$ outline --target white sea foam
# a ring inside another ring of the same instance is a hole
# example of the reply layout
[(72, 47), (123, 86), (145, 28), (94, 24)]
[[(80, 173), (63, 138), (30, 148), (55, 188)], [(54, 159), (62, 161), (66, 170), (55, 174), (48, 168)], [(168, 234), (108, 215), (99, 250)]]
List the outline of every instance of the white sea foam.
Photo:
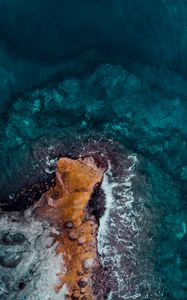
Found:
[(145, 280), (143, 272), (145, 262), (139, 258), (140, 247), (139, 240), (142, 240), (143, 223), (145, 223), (144, 204), (143, 200), (140, 196), (135, 198), (132, 186), (132, 181), (136, 175), (136, 167), (138, 163), (137, 155), (128, 155), (128, 160), (132, 163), (128, 168), (124, 162), (124, 175), (113, 175), (111, 164), (109, 164), (109, 168), (104, 176), (102, 184), (102, 188), (104, 192), (106, 200), (106, 208), (104, 214), (100, 220), (100, 224), (98, 236), (98, 249), (102, 259), (103, 264), (111, 269), (110, 274), (112, 278), (113, 284), (112, 290), (108, 296), (108, 300), (117, 299), (140, 299), (144, 299), (141, 293), (141, 287), (146, 285), (147, 289), (151, 282)]
[[(115, 209), (115, 202), (116, 202), (115, 198), (113, 194), (113, 191), (115, 187), (124, 187), (123, 191), (121, 195), (124, 199), (123, 203), (124, 207), (126, 207), (131, 208), (133, 200), (133, 193), (131, 190), (131, 181), (132, 179), (135, 175), (134, 170), (137, 162), (137, 158), (136, 155), (130, 155), (128, 158), (133, 161), (132, 162), (131, 166), (127, 169), (128, 171), (128, 175), (124, 178), (117, 178), (117, 179), (112, 177), (112, 168), (110, 162), (108, 162), (109, 166), (107, 171), (104, 175), (103, 181), (102, 182), (102, 186), (101, 186), (104, 192), (106, 201), (104, 215), (101, 217), (98, 235), (98, 241), (99, 251), (101, 254), (104, 250), (105, 240), (109, 231), (110, 231), (109, 224), (108, 225), (109, 221), (110, 212), (114, 207)], [(122, 207), (122, 213), (124, 214), (125, 212)], [(112, 222), (110, 225), (112, 226)]]
[(112, 175), (111, 170), (111, 165), (109, 161), (109, 166), (107, 171), (104, 175), (102, 183), (102, 188), (105, 194), (106, 200), (105, 208), (105, 212), (103, 216), (101, 217), (100, 222), (99, 230), (98, 235), (98, 237), (99, 253), (101, 248), (103, 248), (102, 245), (104, 242), (106, 234), (109, 229), (108, 226), (108, 221), (111, 208), (112, 210), (113, 204), (113, 196), (112, 192), (114, 187), (118, 185), (118, 183), (114, 182), (109, 183), (109, 179)]
[(54, 170), (57, 160), (57, 158), (51, 159), (50, 160), (49, 155), (47, 155), (46, 158), (46, 164), (47, 166), (45, 170), (45, 173), (51, 174), (55, 171)]
[[(19, 265), (15, 268), (11, 269), (0, 268), (0, 274), (10, 275), (13, 279), (12, 284), (14, 287), (8, 296), (10, 300), (14, 299), (41, 300), (64, 300), (65, 287), (57, 294), (54, 289), (57, 284), (59, 279), (57, 274), (65, 271), (63, 264), (63, 259), (62, 255), (57, 255), (55, 250), (56, 246), (54, 243), (52, 246), (52, 239), (50, 236), (51, 229), (47, 223), (42, 223), (28, 216), (31, 214), (27, 211), (26, 217), (22, 216), (18, 213), (3, 214), (0, 218), (0, 224), (1, 232), (5, 231), (12, 233), (18, 232), (24, 234), (27, 240), (23, 245), (19, 245), (9, 246), (1, 245), (1, 251), (7, 252), (7, 248), (14, 253), (20, 252), (23, 253), (23, 259)], [(15, 287), (18, 287), (20, 281), (24, 281), (26, 285), (24, 289), (15, 291)]]

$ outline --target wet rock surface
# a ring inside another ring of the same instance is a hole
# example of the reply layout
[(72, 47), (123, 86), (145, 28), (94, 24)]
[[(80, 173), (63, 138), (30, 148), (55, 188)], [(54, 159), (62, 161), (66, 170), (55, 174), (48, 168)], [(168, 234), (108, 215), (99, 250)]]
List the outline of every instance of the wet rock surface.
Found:
[[(43, 195), (40, 202), (35, 206), (36, 215), (45, 218), (54, 224), (58, 224), (59, 230), (61, 234), (57, 237), (57, 254), (63, 254), (66, 271), (60, 275), (61, 282), (54, 288), (58, 291), (66, 287), (66, 296), (75, 299), (82, 299), (81, 294), (84, 294), (89, 299), (95, 299), (91, 280), (92, 274), (97, 268), (102, 267), (97, 250), (97, 238), (98, 224), (94, 216), (90, 213), (88, 204), (96, 187), (101, 183), (104, 172), (106, 169), (96, 160), (90, 155), (78, 159), (62, 158), (57, 162), (56, 181), (56, 185)], [(86, 271), (82, 267), (82, 261), (88, 258), (93, 259), (96, 263), (91, 265)], [(52, 198), (54, 193), (58, 193), (59, 197), (54, 202)]]
[[(103, 169), (97, 166), (92, 158), (80, 158), (77, 162), (79, 171), (76, 176), (76, 161), (68, 159), (63, 159), (67, 162), (63, 166), (63, 160), (59, 162), (59, 170), (57, 174), (56, 186), (52, 187), (48, 194), (44, 195), (39, 203), (24, 212), (16, 212), (2, 214), (2, 222), (4, 222), (4, 229), (1, 233), (0, 241), (3, 248), (0, 264), (5, 271), (7, 277), (2, 284), (7, 280), (8, 296), (11, 300), (18, 296), (21, 299), (35, 299), (35, 294), (39, 293), (39, 299), (43, 299), (40, 284), (46, 285), (46, 280), (47, 273), (42, 270), (43, 264), (48, 263), (48, 252), (59, 257), (61, 263), (58, 262), (55, 268), (60, 270), (58, 277), (54, 275), (54, 280), (50, 284), (50, 294), (57, 299), (63, 295), (69, 293), (70, 299), (82, 299), (84, 295), (88, 299), (93, 299), (91, 277), (92, 271), (97, 269), (101, 264), (97, 255), (97, 246), (95, 241), (97, 230), (97, 223), (94, 216), (90, 215), (89, 211), (86, 212), (86, 207), (95, 185), (102, 180)], [(64, 195), (65, 206), (66, 210), (61, 211), (62, 207), (57, 209), (61, 195)], [(50, 229), (53, 223), (60, 230), (62, 235), (56, 229), (50, 233)], [(9, 274), (15, 278), (8, 288)], [(82, 260), (87, 259), (87, 266), (82, 267)], [(62, 265), (63, 261), (59, 254), (64, 253), (64, 268)], [(77, 198), (79, 205), (73, 203), (73, 197)], [(35, 290), (30, 294), (30, 289), (35, 287)], [(33, 232), (31, 231), (36, 221), (36, 224)], [(63, 167), (67, 169), (66, 172), (62, 171)], [(67, 284), (66, 291), (62, 288)], [(49, 242), (51, 233), (53, 239)], [(68, 170), (68, 161), (70, 165), (70, 170)], [(27, 226), (31, 226), (27, 233)], [(87, 217), (87, 221), (84, 215), (84, 210)], [(35, 216), (40, 221), (34, 220)], [(67, 243), (64, 235), (67, 235)], [(50, 211), (47, 213), (47, 206)], [(86, 178), (84, 175), (84, 170), (86, 173)], [(63, 273), (67, 267), (67, 272)], [(62, 280), (64, 275), (65, 282)], [(48, 220), (51, 225), (47, 224)], [(62, 238), (62, 243), (59, 239)], [(96, 261), (93, 264), (92, 260)], [(48, 278), (50, 281), (51, 275)], [(73, 174), (71, 178), (71, 171)]]
[(93, 267), (94, 263), (94, 260), (89, 258), (84, 260), (83, 261), (82, 265), (85, 270), (89, 269), (89, 268)]
[(2, 238), (2, 242), (8, 245), (17, 245), (22, 244), (26, 241), (26, 237), (21, 233), (9, 234), (11, 233), (5, 233)]
[(0, 258), (0, 262), (3, 267), (12, 268), (16, 268), (21, 261), (22, 259), (22, 255), (21, 253), (17, 253), (7, 252), (4, 256)]
[(83, 245), (86, 241), (86, 239), (83, 235), (82, 237), (79, 237), (78, 242), (79, 245)]
[(72, 241), (77, 240), (78, 236), (76, 232), (75, 231), (71, 231), (69, 234), (69, 239)]
[(73, 227), (73, 223), (70, 221), (68, 221), (67, 223), (66, 221), (65, 228), (70, 229)]
[(81, 278), (78, 282), (79, 287), (82, 288), (86, 287), (88, 284), (88, 279), (86, 278)]

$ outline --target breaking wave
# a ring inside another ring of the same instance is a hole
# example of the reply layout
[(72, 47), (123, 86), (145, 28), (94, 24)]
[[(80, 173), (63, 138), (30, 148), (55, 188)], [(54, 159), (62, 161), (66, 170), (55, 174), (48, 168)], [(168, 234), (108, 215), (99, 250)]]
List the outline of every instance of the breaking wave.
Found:
[[(1, 281), (0, 296), (1, 299), (13, 300), (17, 299), (22, 300), (26, 299), (29, 300), (60, 300), (64, 299), (64, 288), (57, 294), (54, 289), (58, 282), (58, 273), (62, 272), (63, 257), (55, 253), (56, 244), (53, 244), (53, 240), (50, 235), (51, 231), (51, 227), (49, 231), (48, 223), (41, 223), (30, 216), (30, 210), (27, 210), (24, 214), (16, 213), (4, 214), (0, 217), (1, 239), (1, 259), (4, 258), (13, 266), (7, 268), (0, 266)], [(17, 234), (21, 235), (23, 240), (20, 244), (7, 246), (2, 243), (3, 236), (8, 233), (12, 235)], [(16, 260), (16, 256), (20, 263), (15, 267)]]
[[(151, 238), (144, 233), (145, 226), (149, 226), (144, 203), (144, 199), (140, 195), (138, 198), (134, 196), (132, 185), (133, 185), (133, 180), (137, 175), (136, 170), (138, 163), (138, 159), (136, 155), (133, 154), (128, 156), (128, 160), (132, 163), (127, 168), (124, 163), (123, 175), (113, 176), (113, 167), (109, 163), (109, 168), (103, 179), (102, 188), (105, 194), (106, 202), (105, 212), (100, 221), (98, 240), (99, 252), (102, 258), (103, 263), (110, 273), (111, 290), (107, 300), (118, 299), (148, 299), (152, 295), (156, 299), (160, 299), (162, 294), (159, 286), (159, 282), (156, 284), (157, 280), (156, 275), (153, 270), (153, 266), (149, 265), (148, 266), (147, 257), (142, 257), (142, 252), (144, 252), (145, 242), (149, 246), (152, 242)], [(157, 285), (156, 290), (155, 288), (155, 284)]]

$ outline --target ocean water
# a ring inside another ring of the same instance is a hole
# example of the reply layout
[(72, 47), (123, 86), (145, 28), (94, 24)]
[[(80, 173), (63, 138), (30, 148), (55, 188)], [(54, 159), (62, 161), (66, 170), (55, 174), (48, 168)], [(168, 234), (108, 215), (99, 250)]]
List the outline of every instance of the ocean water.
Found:
[[(78, 156), (85, 152), (86, 145), (90, 145), (89, 154), (94, 143), (105, 140), (116, 149), (113, 155), (108, 157), (110, 167), (104, 177), (102, 185), (106, 200), (105, 212), (101, 218), (98, 239), (99, 251), (104, 265), (111, 270), (109, 299), (143, 299), (183, 300), (187, 299), (187, 129), (187, 78), (186, 74), (187, 58), (186, 54), (187, 38), (186, 30), (187, 22), (187, 1), (167, 0), (116, 0), (36, 1), (0, 0), (0, 193), (0, 203), (5, 210), (22, 210), (29, 206), (41, 196), (42, 191), (46, 190), (54, 175), (56, 160), (61, 156)], [(33, 278), (20, 293), (11, 291), (3, 296), (4, 290), (0, 288), (1, 296), (9, 299), (37, 299), (35, 295), (29, 296), (36, 282)], [(3, 212), (1, 218), (1, 232), (12, 228), (11, 218)], [(14, 269), (15, 285), (19, 282), (22, 275), (21, 271)], [(41, 273), (43, 258), (33, 256), (34, 261), (39, 261), (38, 273)], [(40, 184), (39, 192), (27, 192), (35, 184)], [(45, 300), (43, 290), (36, 290), (39, 300)], [(24, 230), (22, 221), (15, 230)], [(21, 190), (28, 190), (24, 197), (20, 196)], [(8, 271), (1, 267), (0, 277)], [(32, 234), (28, 232), (27, 238), (32, 240)], [(49, 264), (49, 273), (53, 271), (53, 266)], [(57, 300), (56, 295), (51, 294), (51, 299)], [(0, 245), (0, 253), (6, 250)], [(42, 225), (37, 225), (38, 234)], [(48, 256), (53, 257), (53, 250)], [(4, 284), (0, 278), (0, 286)]]
[[(109, 280), (111, 285), (111, 290), (107, 299), (185, 299), (186, 296), (184, 287), (186, 280), (183, 272), (185, 268), (181, 253), (179, 254), (180, 241), (182, 240), (186, 233), (184, 222), (186, 215), (178, 201), (179, 193), (178, 188), (172, 180), (158, 168), (153, 165), (149, 164), (149, 175), (141, 171), (142, 165), (142, 158), (132, 153), (120, 158), (120, 164), (113, 163), (105, 174), (102, 186), (106, 199), (106, 209), (104, 215), (101, 217), (98, 238), (99, 252), (105, 267), (110, 270)], [(116, 174), (114, 170), (120, 168), (121, 172)], [(149, 177), (151, 172), (152, 176), (151, 181)]]

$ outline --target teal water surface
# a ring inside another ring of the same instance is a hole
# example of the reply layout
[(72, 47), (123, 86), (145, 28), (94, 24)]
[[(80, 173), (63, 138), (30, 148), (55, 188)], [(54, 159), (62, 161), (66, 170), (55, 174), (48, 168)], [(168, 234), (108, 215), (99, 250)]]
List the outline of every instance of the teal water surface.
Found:
[(108, 139), (119, 142), (129, 150), (142, 156), (141, 171), (146, 177), (150, 187), (151, 212), (154, 216), (156, 232), (154, 236), (154, 257), (148, 257), (155, 265), (155, 270), (158, 274), (164, 291), (159, 299), (174, 300), (183, 300), (187, 299), (187, 178), (187, 84), (186, 67), (187, 63), (186, 50), (187, 42), (186, 25), (187, 3), (183, 1), (170, 0), (132, 1), (103, 0), (89, 1), (84, 0), (70, 1), (37, 1), (33, 0), (28, 3), (24, 1), (0, 1), (0, 162), (0, 195), (1, 203), (11, 203), (14, 199), (15, 194), (27, 185), (46, 180), (52, 171), (49, 166), (52, 160), (62, 153), (66, 153), (76, 143), (91, 139)]

